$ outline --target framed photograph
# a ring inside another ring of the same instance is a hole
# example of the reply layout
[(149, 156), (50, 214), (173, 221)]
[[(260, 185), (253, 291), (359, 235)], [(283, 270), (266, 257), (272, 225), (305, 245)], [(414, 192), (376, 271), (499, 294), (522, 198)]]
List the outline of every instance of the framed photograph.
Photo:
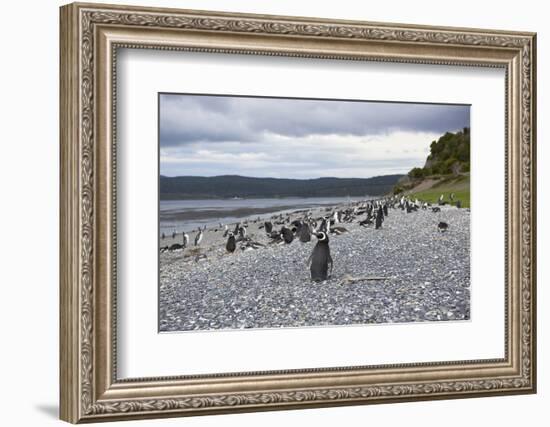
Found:
[(529, 393), (536, 392), (536, 212), (535, 151), (536, 35), (532, 33), (88, 4), (70, 4), (61, 8), (60, 142), (61, 146), (60, 418), (71, 423)]

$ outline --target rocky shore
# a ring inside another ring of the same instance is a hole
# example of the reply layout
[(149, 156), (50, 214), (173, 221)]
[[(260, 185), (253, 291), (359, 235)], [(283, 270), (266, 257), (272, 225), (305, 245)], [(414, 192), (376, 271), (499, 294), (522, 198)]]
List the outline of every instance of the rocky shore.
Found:
[[(381, 229), (375, 231), (374, 226), (362, 227), (358, 222), (339, 224), (349, 230), (341, 235), (330, 234), (330, 245), (334, 266), (331, 278), (322, 282), (311, 282), (307, 261), (317, 240), (302, 244), (297, 238), (290, 244), (272, 244), (261, 227), (262, 221), (248, 220), (247, 236), (264, 246), (242, 249), (238, 246), (233, 254), (226, 253), (222, 228), (206, 229), (200, 247), (193, 247), (194, 233), (190, 234), (191, 246), (183, 250), (168, 251), (160, 253), (159, 323), (161, 332), (198, 330), (294, 327), (377, 323), (469, 320), (470, 314), (470, 210), (442, 205), (441, 212), (435, 213), (429, 209), (408, 213), (400, 209), (390, 209)], [(437, 231), (440, 220), (449, 223), (447, 232)], [(160, 245), (169, 245), (182, 239), (181, 235), (174, 240), (167, 238)], [(331, 208), (319, 208), (313, 215), (330, 212)], [(289, 214), (292, 220), (303, 216), (302, 211)]]

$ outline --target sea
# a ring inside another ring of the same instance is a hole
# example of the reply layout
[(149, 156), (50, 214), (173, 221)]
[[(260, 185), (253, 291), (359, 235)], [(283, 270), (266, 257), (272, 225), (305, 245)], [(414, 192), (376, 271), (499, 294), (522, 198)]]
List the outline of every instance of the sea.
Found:
[[(160, 229), (159, 233), (169, 235), (174, 231), (178, 233), (183, 231), (190, 232), (205, 226), (209, 228), (216, 227), (222, 224), (234, 224), (247, 218), (265, 220), (276, 214), (299, 210), (305, 210), (319, 207), (336, 205), (355, 201), (359, 198), (341, 197), (331, 197), (313, 198), (285, 198), (227, 199), (189, 200), (161, 200), (159, 208)], [(360, 197), (361, 200), (369, 199), (370, 196)]]

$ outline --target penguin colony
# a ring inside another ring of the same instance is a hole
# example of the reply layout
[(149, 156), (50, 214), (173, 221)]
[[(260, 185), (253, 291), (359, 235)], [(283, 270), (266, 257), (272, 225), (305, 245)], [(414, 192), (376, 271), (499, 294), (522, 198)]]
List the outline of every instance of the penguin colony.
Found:
[[(349, 231), (342, 224), (357, 222), (361, 227), (368, 228), (374, 225), (375, 230), (383, 229), (383, 222), (388, 215), (390, 209), (400, 209), (409, 213), (431, 209), (432, 213), (441, 214), (441, 206), (447, 204), (442, 194), (438, 199), (437, 206), (404, 196), (394, 196), (377, 200), (354, 202), (348, 207), (339, 209), (325, 208), (326, 215), (322, 215), (314, 218), (309, 210), (301, 211), (302, 215), (297, 219), (291, 221), (290, 213), (273, 215), (269, 220), (264, 221), (259, 217), (254, 220), (248, 220), (236, 223), (231, 232), (229, 225), (220, 224), (213, 232), (223, 231), (222, 236), (224, 240), (226, 252), (232, 255), (239, 247), (242, 251), (258, 249), (267, 245), (256, 241), (247, 235), (247, 229), (249, 221), (259, 225), (259, 229), (264, 231), (268, 239), (268, 245), (290, 245), (296, 240), (302, 243), (309, 243), (314, 236), (316, 243), (307, 262), (312, 280), (317, 282), (326, 280), (330, 277), (334, 264), (329, 247), (330, 235), (337, 236)], [(162, 246), (160, 252), (179, 250), (184, 250), (189, 247), (190, 236), (184, 231), (182, 235), (182, 243), (175, 243), (169, 246)], [(206, 227), (197, 229), (194, 240), (194, 247), (200, 247)], [(451, 226), (446, 222), (440, 220), (437, 224), (437, 231), (441, 233), (447, 232)], [(194, 261), (206, 258), (206, 254), (198, 254)], [(174, 230), (171, 237), (175, 239), (179, 233)], [(462, 208), (459, 200), (454, 203), (457, 208)], [(166, 236), (163, 232), (160, 240), (165, 240)], [(454, 201), (454, 193), (449, 200)]]

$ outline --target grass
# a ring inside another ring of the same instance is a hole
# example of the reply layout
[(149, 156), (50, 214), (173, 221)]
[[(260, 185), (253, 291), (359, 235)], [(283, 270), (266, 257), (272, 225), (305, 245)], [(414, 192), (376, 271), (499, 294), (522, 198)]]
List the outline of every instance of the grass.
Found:
[(444, 197), (444, 201), (449, 203), (451, 193), (454, 193), (454, 201), (460, 200), (463, 208), (470, 208), (470, 179), (468, 175), (455, 177), (445, 177), (436, 183), (430, 188), (423, 191), (415, 192), (414, 188), (410, 190), (409, 195), (412, 199), (417, 198), (420, 200), (432, 203), (437, 203), (442, 193)]

